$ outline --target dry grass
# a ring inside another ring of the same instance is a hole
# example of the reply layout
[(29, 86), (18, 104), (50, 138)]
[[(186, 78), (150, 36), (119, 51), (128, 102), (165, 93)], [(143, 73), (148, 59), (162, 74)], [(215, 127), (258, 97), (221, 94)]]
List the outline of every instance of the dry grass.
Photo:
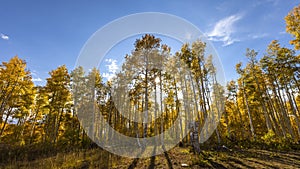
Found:
[(200, 155), (196, 155), (190, 152), (189, 148), (185, 148), (175, 147), (166, 153), (149, 158), (134, 159), (116, 156), (100, 149), (84, 150), (76, 152), (64, 153), (59, 153), (55, 156), (39, 159), (32, 161), (13, 161), (8, 164), (2, 166), (2, 168), (13, 169), (25, 168), (58, 169), (77, 169), (100, 168), (131, 168), (129, 169), (138, 168), (182, 168), (181, 165), (186, 164), (191, 168), (300, 168), (300, 152), (293, 151), (285, 152), (281, 152), (262, 150), (249, 149), (244, 151), (238, 150), (226, 151), (204, 150)]

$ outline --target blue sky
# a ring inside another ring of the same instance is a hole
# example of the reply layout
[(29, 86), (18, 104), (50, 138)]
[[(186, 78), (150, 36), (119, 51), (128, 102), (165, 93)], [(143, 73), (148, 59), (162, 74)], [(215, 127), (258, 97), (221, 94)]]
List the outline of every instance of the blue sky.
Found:
[[(7, 61), (12, 57), (16, 55), (27, 61), (28, 67), (31, 71), (36, 84), (44, 84), (45, 78), (48, 78), (48, 72), (61, 65), (65, 64), (70, 70), (74, 68), (75, 63), (81, 49), (90, 36), (100, 28), (106, 24), (114, 20), (127, 15), (142, 12), (160, 12), (167, 13), (178, 16), (187, 20), (195, 25), (212, 40), (212, 42), (218, 53), (224, 68), (227, 81), (237, 77), (235, 71), (235, 64), (241, 61), (246, 62), (245, 55), (246, 48), (254, 49), (258, 51), (260, 56), (262, 56), (267, 46), (272, 40), (277, 39), (283, 46), (290, 47), (289, 42), (291, 35), (285, 33), (285, 25), (284, 18), (291, 9), (300, 3), (299, 0), (286, 1), (286, 0), (214, 0), (192, 1), (188, 0), (184, 1), (170, 0), (141, 0), (131, 1), (127, 0), (93, 1), (66, 0), (64, 1), (43, 1), (33, 0), (24, 1), (2, 0), (0, 14), (0, 62)], [(128, 50), (132, 49), (133, 45), (130, 46)]]

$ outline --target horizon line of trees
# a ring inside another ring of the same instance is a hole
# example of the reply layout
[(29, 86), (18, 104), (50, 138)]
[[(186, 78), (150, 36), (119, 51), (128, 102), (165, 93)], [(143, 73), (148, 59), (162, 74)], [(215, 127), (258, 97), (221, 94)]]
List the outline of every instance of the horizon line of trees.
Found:
[[(246, 49), (245, 56), (248, 60), (244, 67), (242, 63), (236, 63), (236, 71), (239, 75), (238, 79), (228, 82), (226, 86), (221, 86), (216, 77), (218, 69), (214, 65), (212, 56), (205, 57), (206, 44), (199, 40), (189, 44), (184, 44), (181, 49), (173, 55), (170, 54), (170, 47), (161, 43), (161, 39), (157, 38), (153, 35), (146, 34), (135, 41), (135, 48), (131, 54), (126, 55), (121, 71), (110, 81), (104, 82), (99, 71), (95, 68), (87, 73), (81, 66), (69, 72), (65, 65), (61, 66), (50, 72), (45, 86), (35, 86), (32, 80), (31, 73), (26, 67), (26, 62), (17, 56), (0, 65), (0, 144), (18, 145), (47, 144), (62, 146), (81, 146), (91, 143), (90, 136), (95, 140), (107, 139), (109, 141), (116, 136), (109, 129), (101, 130), (105, 127), (103, 119), (114, 129), (125, 135), (142, 139), (137, 144), (141, 144), (143, 138), (154, 136), (160, 133), (162, 138), (173, 137), (179, 138), (188, 143), (190, 138), (185, 136), (189, 129), (190, 119), (195, 119), (199, 126), (199, 141), (204, 138), (209, 137), (209, 130), (214, 127), (210, 124), (219, 123), (210, 140), (217, 144), (249, 140), (260, 140), (264, 142), (287, 140), (291, 142), (297, 142), (300, 138), (300, 55), (296, 53), (300, 48), (300, 5), (292, 10), (286, 17), (287, 32), (295, 38), (291, 42), (295, 49), (290, 49), (280, 45), (277, 40), (273, 40), (268, 46), (265, 53), (259, 57), (258, 52), (252, 49)], [(210, 123), (205, 123), (206, 119), (210, 119)], [(161, 134), (171, 129), (166, 135)]]

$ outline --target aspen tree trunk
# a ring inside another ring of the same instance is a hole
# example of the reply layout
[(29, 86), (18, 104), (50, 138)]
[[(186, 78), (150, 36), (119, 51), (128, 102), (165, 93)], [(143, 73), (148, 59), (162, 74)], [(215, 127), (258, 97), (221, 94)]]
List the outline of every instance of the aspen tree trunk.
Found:
[(247, 96), (245, 90), (244, 79), (242, 83), (243, 84), (242, 88), (243, 86), (243, 96), (245, 97), (243, 97), (246, 104), (246, 107), (249, 119), (251, 133), (254, 138), (256, 139), (256, 135), (254, 129), (252, 121), (252, 117), (250, 112)]
[[(263, 109), (265, 120), (266, 118), (266, 124), (268, 131), (271, 130), (272, 130), (272, 128), (269, 116), (267, 110), (267, 108), (266, 107), (263, 99), (261, 99), (260, 103)], [(257, 75), (252, 75), (255, 77), (255, 81), (258, 88), (258, 92), (261, 97), (262, 97), (263, 94), (261, 90), (260, 86), (258, 82), (258, 80), (256, 76)]]
[[(156, 136), (158, 132), (157, 131), (157, 124), (155, 120), (157, 119), (157, 91), (156, 82), (154, 85), (155, 97), (154, 95), (155, 99), (154, 106), (155, 107), (154, 118), (155, 119), (154, 122), (154, 135)], [(157, 144), (157, 137), (155, 141)]]
[(286, 92), (289, 102), (292, 112), (293, 116), (294, 116), (297, 127), (298, 136), (300, 136), (300, 125), (299, 120), (296, 113), (295, 107), (293, 102), (292, 97), (289, 91), (288, 90), (287, 86), (285, 85), (284, 84)]
[(147, 132), (148, 120), (148, 53), (144, 54), (146, 55), (145, 58), (146, 67), (145, 74), (145, 108), (144, 115), (145, 113), (144, 120), (144, 132), (143, 134), (144, 138), (144, 142), (147, 136)]
[(178, 114), (179, 118), (180, 136), (181, 139), (179, 140), (183, 139), (183, 133), (182, 118), (182, 113), (180, 112), (179, 101), (177, 89), (175, 78), (172, 80), (174, 81), (175, 89), (176, 103), (176, 110)]
[(279, 100), (281, 106), (283, 111), (282, 112), (283, 117), (284, 121), (284, 123), (286, 126), (289, 132), (289, 133), (292, 137), (294, 140), (294, 134), (291, 124), (290, 118), (288, 116), (286, 104), (285, 98), (283, 97), (281, 93), (279, 84), (278, 84), (277, 80), (275, 80), (277, 87), (277, 92)]
[(1, 130), (0, 135), (1, 137), (4, 132), (8, 119), (12, 111), (12, 110), (11, 106), (7, 112), (4, 122), (4, 123)]
[(161, 72), (160, 70), (159, 75), (160, 91), (160, 110), (162, 118), (161, 119), (161, 140), (162, 148), (165, 149), (164, 142), (164, 122), (163, 111), (163, 107), (162, 92), (162, 77)]
[(241, 135), (243, 139), (244, 137), (245, 132), (244, 128), (244, 126), (243, 122), (244, 124), (243, 120), (239, 105), (236, 97), (235, 100), (236, 109), (238, 113), (241, 124)]
[(33, 121), (32, 128), (31, 126), (30, 139), (29, 144), (31, 144), (33, 140), (33, 136), (35, 132), (36, 119), (38, 115), (39, 109), (38, 107), (36, 110), (36, 111)]
[[(185, 76), (183, 78), (182, 74), (186, 75), (184, 74), (186, 73), (182, 71), (180, 65), (181, 64), (178, 64), (179, 68), (179, 75), (180, 81), (183, 97), (183, 101), (185, 113), (185, 133), (189, 132), (188, 131), (188, 120), (191, 119), (190, 114), (189, 100), (187, 84)], [(188, 136), (186, 136), (185, 142), (188, 143)]]
[[(219, 105), (223, 106), (223, 103), (218, 102), (219, 99), (224, 99), (222, 98), (217, 98), (217, 97), (215, 98), (216, 102), (216, 106), (218, 115), (218, 119), (220, 118), (221, 114), (220, 110), (221, 111), (219, 106), (221, 106)], [(218, 126), (217, 124), (216, 131), (218, 141), (219, 145), (221, 142), (220, 135), (219, 133)], [(217, 82), (216, 75), (215, 73), (213, 76), (213, 83), (218, 84)], [(220, 93), (219, 89), (220, 91), (219, 87), (217, 87), (218, 97), (222, 97), (221, 96)]]

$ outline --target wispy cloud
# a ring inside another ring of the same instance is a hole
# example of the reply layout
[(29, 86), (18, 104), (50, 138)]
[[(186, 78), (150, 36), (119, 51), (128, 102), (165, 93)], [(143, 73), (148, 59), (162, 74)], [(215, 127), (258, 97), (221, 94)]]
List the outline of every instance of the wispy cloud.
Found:
[(266, 3), (269, 3), (274, 6), (278, 5), (280, 1), (278, 0), (266, 0)]
[(106, 59), (104, 60), (110, 64), (108, 64), (104, 65), (108, 67), (108, 73), (103, 73), (103, 77), (108, 78), (106, 79), (110, 80), (115, 76), (117, 71), (119, 68), (117, 64), (116, 65), (117, 60), (113, 59)]
[(282, 35), (287, 34), (287, 32), (285, 31), (280, 31), (279, 34)]
[(35, 84), (40, 85), (46, 82), (45, 79), (41, 78), (39, 77), (41, 77), (38, 72), (39, 71), (33, 70), (29, 70), (31, 71), (32, 79), (32, 80)]
[(222, 19), (215, 23), (214, 27), (212, 30), (207, 33), (206, 33), (209, 38), (209, 40), (215, 41), (219, 41), (223, 42), (223, 46), (227, 46), (233, 44), (234, 42), (239, 41), (238, 39), (234, 39), (232, 36), (232, 35), (235, 31), (235, 29), (234, 24), (242, 18), (242, 15), (240, 14), (235, 14), (237, 15), (232, 15)]
[(2, 33), (0, 35), (1, 39), (5, 40), (9, 40), (9, 36)]
[(41, 82), (44, 81), (40, 78), (33, 78), (32, 81), (35, 82)]
[(31, 74), (34, 76), (37, 76), (37, 71), (35, 70), (31, 70)]
[(252, 39), (258, 39), (263, 38), (269, 36), (269, 34), (267, 33), (263, 33), (259, 34), (253, 34), (248, 36)]
[(188, 40), (190, 40), (192, 38), (192, 34), (188, 32), (185, 34), (185, 38)]
[(276, 6), (281, 2), (278, 0), (266, 0), (264, 1), (263, 0), (259, 1), (253, 2), (252, 6), (255, 7), (262, 5), (266, 5), (270, 4), (274, 6)]

